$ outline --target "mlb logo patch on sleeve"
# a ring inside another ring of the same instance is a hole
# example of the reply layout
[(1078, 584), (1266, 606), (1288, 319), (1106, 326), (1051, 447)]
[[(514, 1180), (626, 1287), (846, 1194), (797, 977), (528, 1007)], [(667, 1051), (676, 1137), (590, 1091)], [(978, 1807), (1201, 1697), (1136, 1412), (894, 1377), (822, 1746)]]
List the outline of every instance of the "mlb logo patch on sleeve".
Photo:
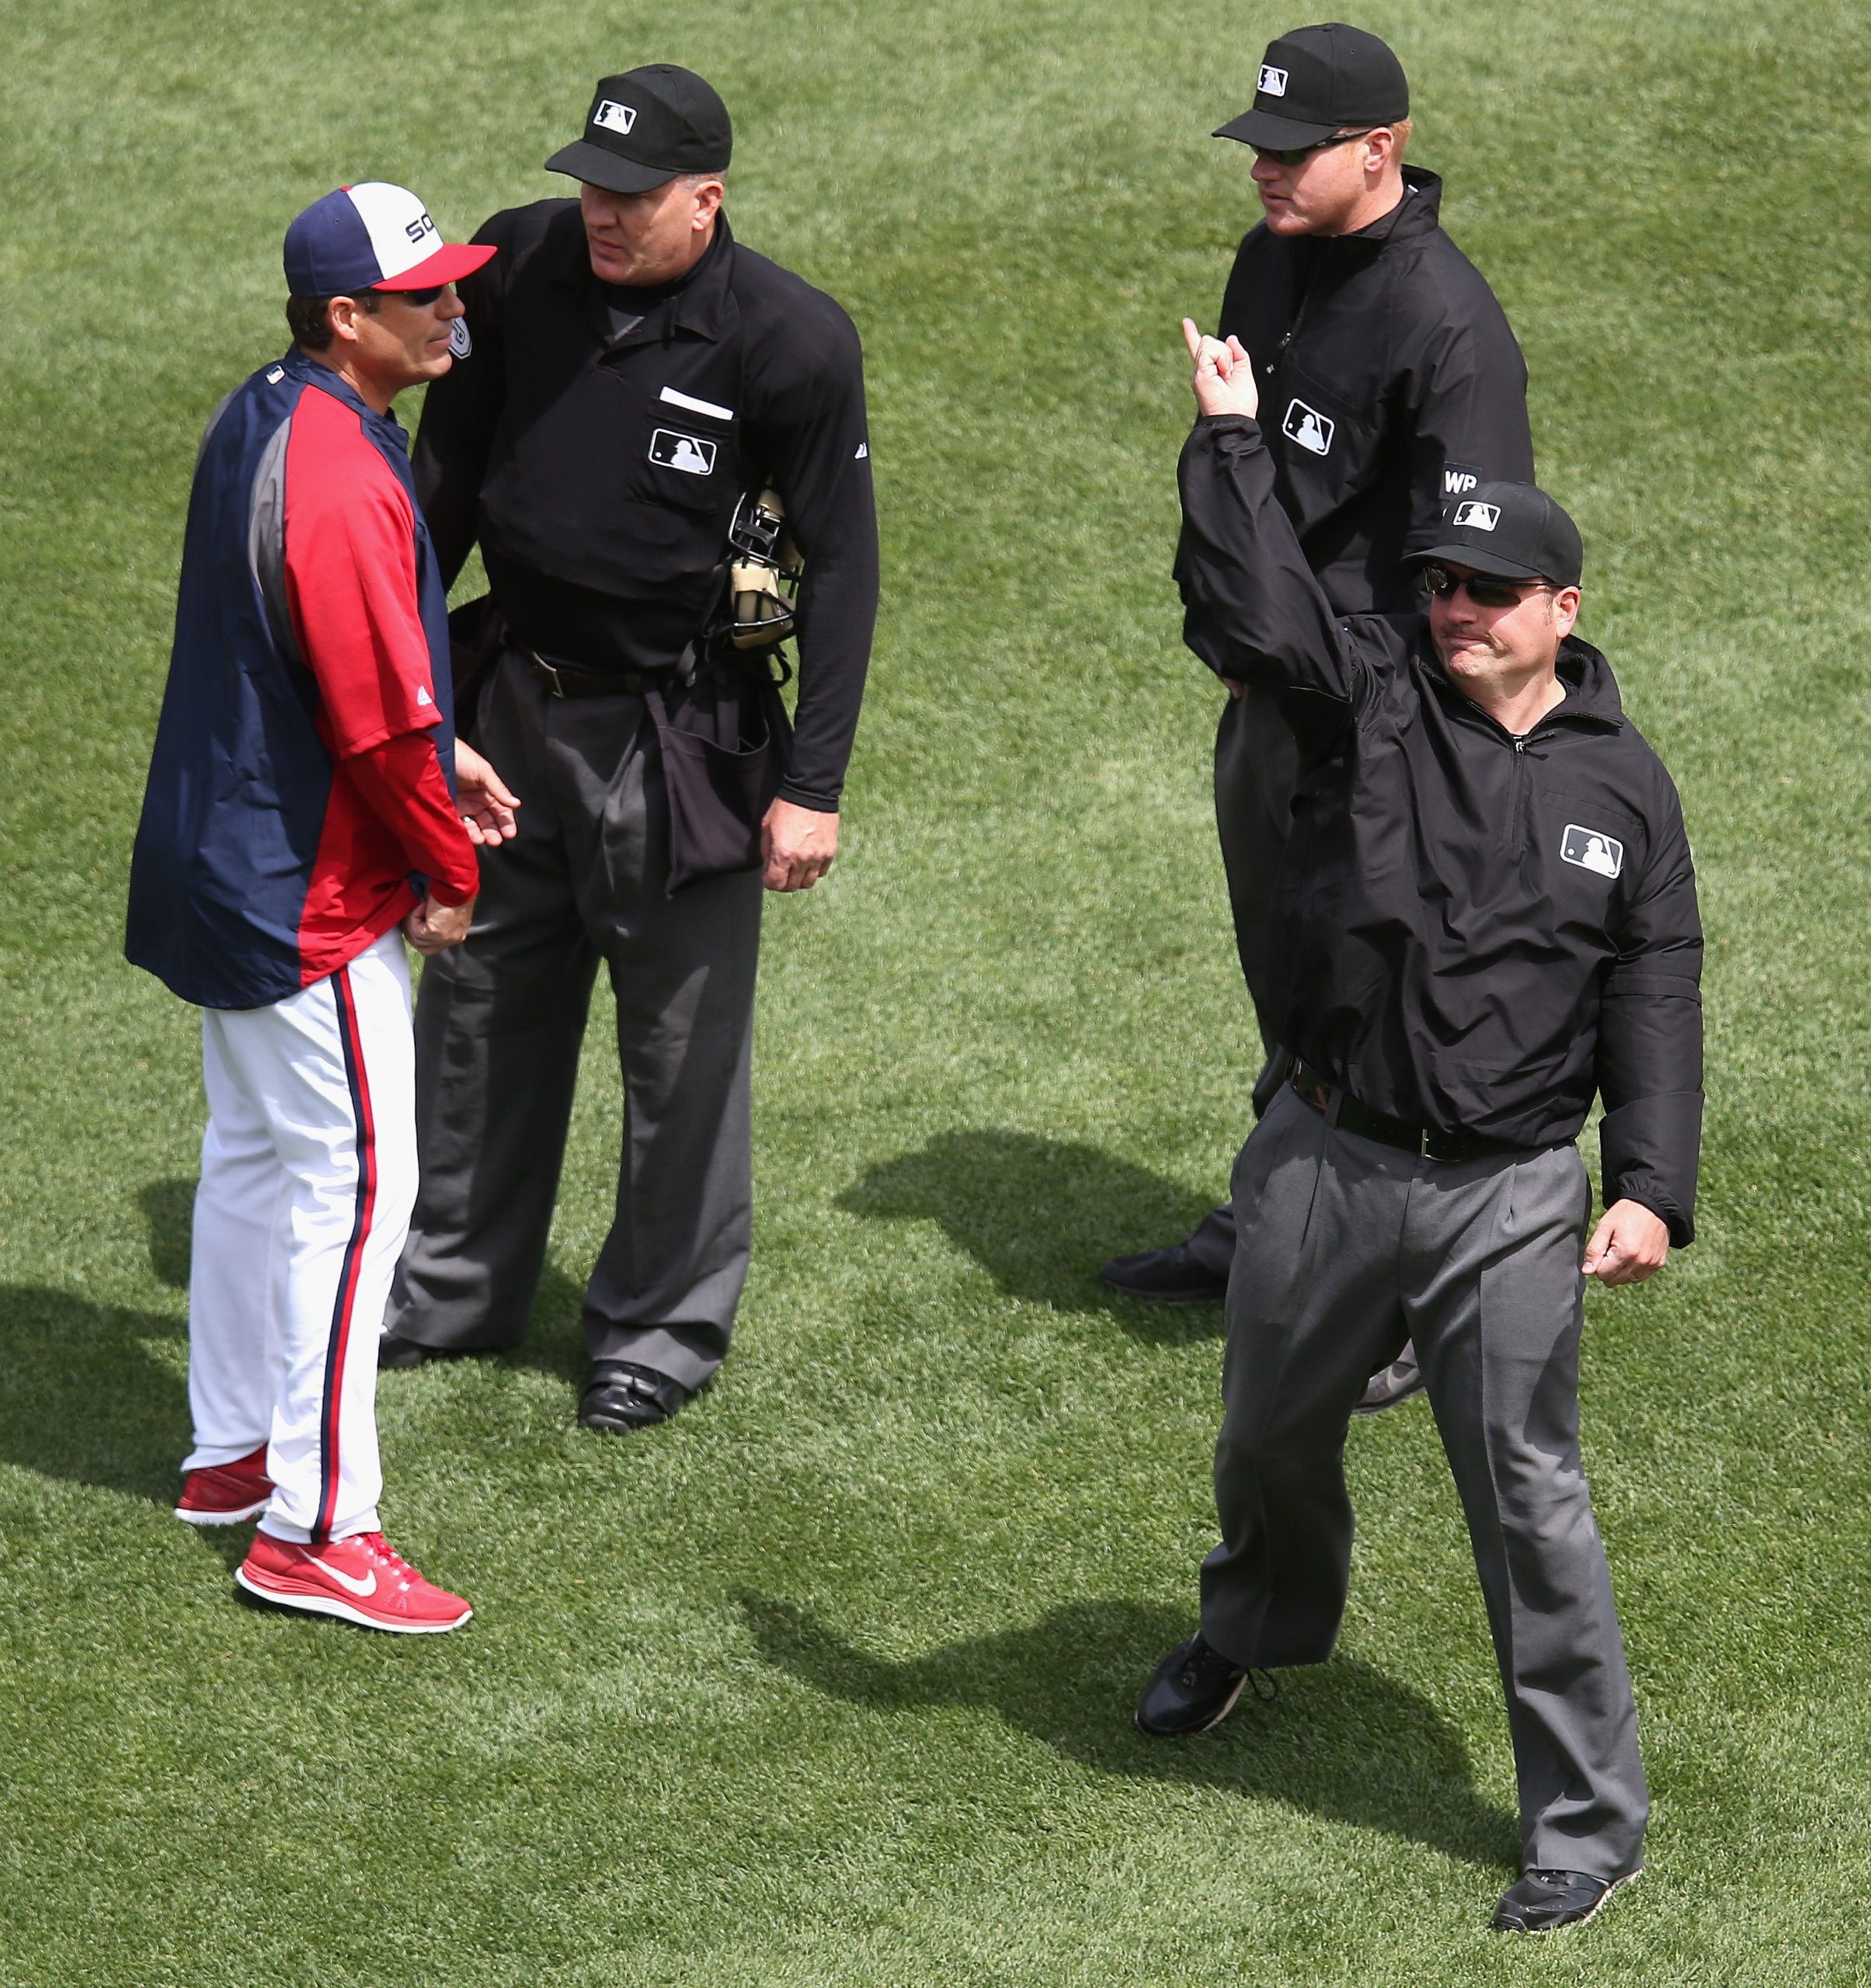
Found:
[(718, 444), (711, 440), (692, 436), (678, 431), (659, 428), (654, 431), (649, 453), (650, 460), (660, 465), (689, 474), (705, 476), (714, 472)]
[(1626, 850), (1622, 841), (1605, 832), (1570, 823), (1564, 829), (1560, 853), (1563, 861), (1609, 878), (1615, 878), (1621, 874)]

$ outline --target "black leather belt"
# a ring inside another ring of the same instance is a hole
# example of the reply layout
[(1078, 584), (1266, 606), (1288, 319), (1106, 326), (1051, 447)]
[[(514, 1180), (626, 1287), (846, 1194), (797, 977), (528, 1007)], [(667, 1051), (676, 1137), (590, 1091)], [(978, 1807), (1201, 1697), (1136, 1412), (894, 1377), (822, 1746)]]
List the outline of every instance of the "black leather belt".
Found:
[(1423, 1127), (1394, 1117), (1365, 1105), (1312, 1067), (1295, 1058), (1291, 1075), (1291, 1087), (1306, 1103), (1324, 1114), (1337, 1127), (1439, 1163), (1458, 1163), (1476, 1158), (1535, 1150), (1458, 1129), (1450, 1131)]
[(678, 681), (673, 671), (600, 670), (547, 659), (535, 652), (522, 651), (532, 669), (551, 696), (564, 698), (580, 698), (622, 695), (642, 695), (652, 688), (673, 689)]

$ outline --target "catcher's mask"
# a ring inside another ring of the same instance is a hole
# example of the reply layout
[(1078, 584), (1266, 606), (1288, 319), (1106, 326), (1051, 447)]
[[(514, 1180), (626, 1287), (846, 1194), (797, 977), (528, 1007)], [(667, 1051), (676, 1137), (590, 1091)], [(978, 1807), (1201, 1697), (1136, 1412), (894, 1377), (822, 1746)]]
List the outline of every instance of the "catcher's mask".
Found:
[(803, 561), (785, 527), (784, 505), (777, 493), (770, 488), (740, 498), (729, 530), (728, 638), (735, 649), (749, 651), (773, 648), (791, 638), (795, 632), (796, 609), (794, 598), (803, 571)]

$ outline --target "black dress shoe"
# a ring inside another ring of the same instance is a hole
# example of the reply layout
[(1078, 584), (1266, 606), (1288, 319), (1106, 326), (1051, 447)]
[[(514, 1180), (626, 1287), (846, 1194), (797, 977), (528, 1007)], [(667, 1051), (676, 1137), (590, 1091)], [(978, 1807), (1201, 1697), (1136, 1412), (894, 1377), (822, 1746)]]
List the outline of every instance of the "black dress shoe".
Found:
[(378, 1339), (377, 1364), (379, 1369), (413, 1369), (429, 1361), (455, 1357), (450, 1350), (431, 1347), (391, 1332), (384, 1332)]
[(1199, 1633), (1170, 1652), (1156, 1668), (1138, 1704), (1135, 1720), (1138, 1731), (1154, 1737), (1188, 1736), (1206, 1731), (1221, 1722), (1233, 1708), (1247, 1679), (1249, 1672), (1215, 1650)]
[(1157, 1303), (1174, 1304), (1222, 1302), (1226, 1297), (1228, 1279), (1199, 1263), (1184, 1243), (1167, 1248), (1114, 1257), (1102, 1264), (1100, 1274), (1104, 1285), (1121, 1295)]
[(576, 1419), (580, 1427), (605, 1433), (625, 1433), (668, 1420), (691, 1399), (694, 1391), (655, 1370), (631, 1362), (611, 1361), (598, 1363), (591, 1369)]
[(1545, 1933), (1585, 1923), (1598, 1912), (1615, 1889), (1635, 1879), (1636, 1872), (1612, 1880), (1566, 1870), (1530, 1869), (1502, 1896), (1491, 1923), (1494, 1931)]
[(1425, 1391), (1426, 1383), (1413, 1345), (1407, 1344), (1398, 1358), (1373, 1375), (1353, 1413), (1365, 1416), (1374, 1415)]

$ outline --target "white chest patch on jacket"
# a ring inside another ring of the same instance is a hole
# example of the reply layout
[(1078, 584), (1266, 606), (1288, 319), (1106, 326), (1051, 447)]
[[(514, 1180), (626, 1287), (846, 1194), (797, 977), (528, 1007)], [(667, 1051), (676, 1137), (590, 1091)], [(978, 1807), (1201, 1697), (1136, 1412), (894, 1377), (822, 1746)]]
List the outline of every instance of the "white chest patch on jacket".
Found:
[(1289, 403), (1282, 425), (1282, 433), (1299, 447), (1321, 457), (1329, 453), (1335, 432), (1335, 422), (1297, 398)]
[(697, 475), (711, 475), (715, 464), (718, 445), (713, 440), (695, 437), (676, 430), (659, 428), (653, 433), (649, 453), (650, 460), (662, 466)]
[(1574, 824), (1568, 824), (1564, 829), (1560, 853), (1563, 861), (1609, 878), (1616, 878), (1622, 872), (1625, 852), (1623, 842), (1605, 832)]

